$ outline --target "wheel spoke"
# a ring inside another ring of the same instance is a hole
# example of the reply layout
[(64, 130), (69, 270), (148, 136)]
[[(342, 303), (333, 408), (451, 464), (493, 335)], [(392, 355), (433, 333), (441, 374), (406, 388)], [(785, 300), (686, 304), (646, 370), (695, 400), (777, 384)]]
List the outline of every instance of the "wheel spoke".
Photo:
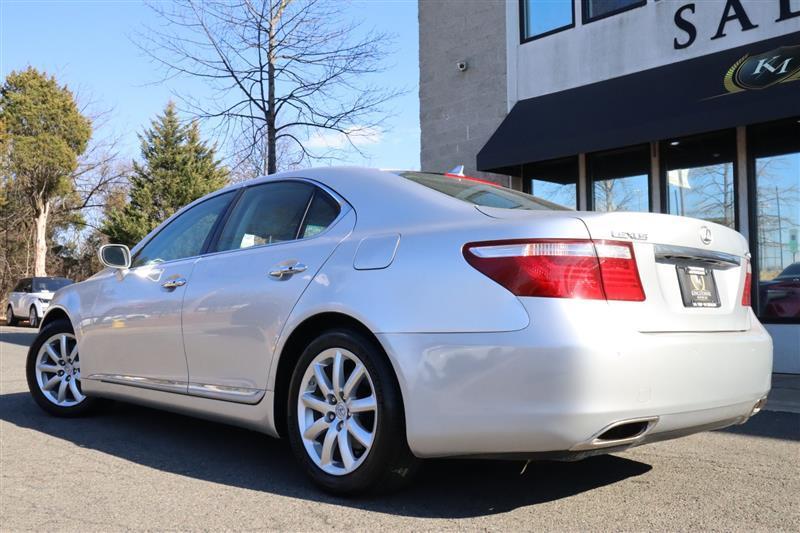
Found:
[(46, 390), (50, 390), (55, 387), (55, 385), (62, 381), (62, 377), (57, 375), (51, 378), (43, 385), (43, 389)]
[(326, 375), (323, 370), (323, 365), (320, 363), (314, 363), (314, 375), (318, 386), (321, 392), (326, 398), (332, 394), (332, 389), (330, 381)]
[(60, 368), (59, 366), (55, 365), (50, 365), (42, 363), (41, 363), (37, 365), (37, 370), (41, 371), (42, 372), (53, 373), (53, 374), (57, 373)]
[(55, 351), (50, 343), (49, 342), (46, 346), (46, 350), (48, 355), (55, 363), (59, 363), (60, 359), (60, 357)]
[(69, 388), (72, 394), (75, 401), (79, 402), (83, 400), (84, 396), (80, 391), (75, 380), (74, 379), (69, 382)]
[(327, 465), (332, 461), (333, 453), (333, 445), (336, 440), (338, 431), (332, 426), (330, 426), (325, 436), (322, 446), (320, 461), (322, 465)]
[(337, 438), (340, 455), (345, 468), (349, 470), (354, 464), (355, 460), (349, 440), (347, 429), (343, 429), (338, 432), (338, 436)]
[(307, 393), (302, 396), (302, 401), (305, 406), (324, 415), (329, 412), (331, 408), (329, 404), (315, 397), (309, 393)]
[(337, 350), (334, 357), (332, 373), (333, 373), (333, 382), (334, 394), (337, 399), (341, 399), (341, 392), (344, 379), (343, 374), (343, 358), (341, 351)]
[(350, 418), (347, 423), (347, 429), (354, 438), (363, 446), (368, 449), (371, 446), (373, 438), (373, 434), (367, 431), (355, 418)]
[(363, 365), (359, 363), (350, 375), (345, 384), (343, 390), (343, 396), (346, 398), (350, 397), (355, 389), (358, 385), (365, 374), (365, 369)]
[(370, 395), (370, 396), (360, 399), (353, 400), (349, 402), (349, 410), (355, 413), (373, 411), (377, 409), (376, 399), (374, 395)]
[(66, 397), (66, 392), (68, 384), (68, 382), (64, 379), (62, 379), (58, 390), (58, 402), (61, 403), (65, 401)]
[(67, 341), (68, 339), (66, 335), (61, 335), (59, 340), (60, 342), (60, 355), (63, 359), (67, 354)]
[(324, 416), (318, 419), (310, 426), (304, 431), (303, 436), (304, 438), (313, 440), (323, 431), (328, 428), (330, 424)]
[(76, 358), (78, 354), (78, 349), (77, 342), (69, 354), (69, 359), (73, 361), (73, 366), (75, 366)]

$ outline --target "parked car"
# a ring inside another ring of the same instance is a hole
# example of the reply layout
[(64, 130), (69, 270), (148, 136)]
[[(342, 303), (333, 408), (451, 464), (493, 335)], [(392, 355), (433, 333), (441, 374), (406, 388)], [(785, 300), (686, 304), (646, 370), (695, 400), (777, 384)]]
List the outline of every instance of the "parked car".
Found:
[(28, 320), (30, 326), (36, 328), (44, 315), (56, 291), (75, 282), (69, 279), (61, 277), (34, 277), (21, 279), (8, 296), (8, 302), (6, 310), (6, 323), (12, 326), (17, 325), (20, 320)]
[(288, 438), (297, 460), (317, 484), (340, 494), (397, 486), (411, 478), (421, 458), (453, 456), (534, 459), (576, 459), (744, 422), (761, 408), (771, 384), (772, 341), (749, 307), (748, 242), (734, 230), (701, 220), (647, 213), (597, 213), (556, 210), (531, 196), (464, 177), (351, 168), (325, 168), (282, 173), (225, 188), (188, 205), (158, 227), (132, 250), (118, 244), (101, 247), (100, 256), (107, 269), (58, 293), (28, 354), (27, 377), (32, 396), (45, 411), (62, 417), (86, 414), (103, 398), (114, 398), (210, 418)]
[(777, 276), (771, 280), (761, 281), (759, 285), (762, 316), (768, 316), (772, 318), (800, 318), (800, 261), (788, 266)]

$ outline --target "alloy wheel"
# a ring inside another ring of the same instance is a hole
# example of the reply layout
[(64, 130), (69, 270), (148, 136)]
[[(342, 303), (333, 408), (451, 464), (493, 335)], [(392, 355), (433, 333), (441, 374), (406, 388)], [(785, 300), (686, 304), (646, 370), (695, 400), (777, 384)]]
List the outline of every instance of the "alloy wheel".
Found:
[(73, 334), (67, 333), (58, 333), (48, 338), (42, 345), (37, 355), (35, 367), (35, 376), (39, 389), (47, 400), (60, 407), (72, 407), (84, 401), (86, 397), (82, 392), (81, 387), (80, 361), (77, 342)]
[(7, 307), (6, 320), (6, 325), (11, 325), (14, 320), (13, 310), (12, 309), (10, 305)]
[(31, 307), (29, 314), (29, 323), (31, 327), (36, 327), (38, 322), (38, 317), (36, 311), (34, 307)]
[(372, 379), (362, 361), (353, 353), (343, 348), (329, 348), (317, 355), (310, 363), (302, 379), (297, 401), (298, 427), (303, 444), (308, 455), (315, 464), (326, 473), (339, 476), (353, 472), (363, 463), (372, 448), (378, 423), (377, 399)]

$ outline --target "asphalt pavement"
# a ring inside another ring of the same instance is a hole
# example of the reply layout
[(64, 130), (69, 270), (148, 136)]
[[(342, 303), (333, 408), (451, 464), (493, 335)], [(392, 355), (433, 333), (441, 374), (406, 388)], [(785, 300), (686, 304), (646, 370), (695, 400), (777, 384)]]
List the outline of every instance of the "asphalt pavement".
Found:
[(521, 462), (446, 460), (428, 461), (412, 487), (393, 495), (343, 499), (321, 493), (300, 473), (285, 443), (250, 431), (116, 402), (89, 419), (57, 419), (42, 413), (29, 397), (24, 375), (24, 358), (35, 333), (32, 329), (0, 327), (0, 531), (234, 530), (318, 530), (323, 528), (357, 530), (651, 530), (800, 531), (800, 413), (765, 411), (742, 426), (644, 446), (622, 453), (571, 463), (533, 463), (521, 474)]

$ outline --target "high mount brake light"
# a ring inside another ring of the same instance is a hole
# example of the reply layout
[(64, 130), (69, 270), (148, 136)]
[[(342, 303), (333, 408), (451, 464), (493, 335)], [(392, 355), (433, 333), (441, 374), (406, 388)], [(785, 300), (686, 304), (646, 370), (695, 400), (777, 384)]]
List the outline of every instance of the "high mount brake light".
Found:
[(742, 296), (742, 306), (751, 306), (752, 270), (750, 260), (746, 260), (746, 272), (745, 277), (744, 288)]
[(482, 242), (466, 244), (463, 253), (469, 264), (518, 296), (636, 301), (644, 301), (645, 297), (631, 243), (615, 241), (569, 240), (555, 240), (547, 239)]

